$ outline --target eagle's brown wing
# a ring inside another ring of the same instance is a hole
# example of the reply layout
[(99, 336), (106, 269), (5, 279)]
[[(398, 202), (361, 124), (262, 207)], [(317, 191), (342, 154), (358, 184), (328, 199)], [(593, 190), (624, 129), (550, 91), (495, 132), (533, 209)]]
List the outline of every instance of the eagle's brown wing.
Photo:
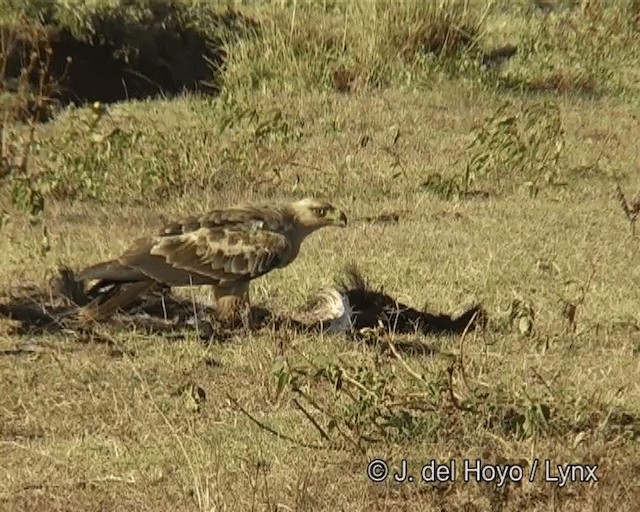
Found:
[(278, 210), (258, 207), (237, 207), (223, 210), (219, 209), (200, 216), (193, 216), (164, 226), (156, 236), (139, 239), (119, 258), (88, 267), (77, 275), (79, 281), (100, 280), (92, 289), (99, 289), (109, 285), (152, 280), (172, 286), (214, 284), (255, 278), (279, 266), (293, 256), (288, 237), (292, 230), (291, 221)]
[(203, 228), (179, 234), (152, 237), (145, 243), (140, 243), (123, 254), (118, 260), (119, 265), (137, 270), (153, 280), (172, 286), (183, 286), (203, 284), (230, 285), (251, 280), (288, 263), (292, 255), (292, 246), (285, 234), (259, 229), (250, 230), (235, 228)]

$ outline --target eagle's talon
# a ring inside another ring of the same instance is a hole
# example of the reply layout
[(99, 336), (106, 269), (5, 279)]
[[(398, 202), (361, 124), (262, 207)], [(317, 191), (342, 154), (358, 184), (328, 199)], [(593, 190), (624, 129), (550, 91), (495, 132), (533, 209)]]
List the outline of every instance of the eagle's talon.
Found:
[(209, 343), (213, 342), (215, 338), (215, 334), (216, 334), (218, 330), (213, 323), (209, 321), (206, 321), (199, 324), (199, 328), (198, 333), (200, 340), (205, 343)]

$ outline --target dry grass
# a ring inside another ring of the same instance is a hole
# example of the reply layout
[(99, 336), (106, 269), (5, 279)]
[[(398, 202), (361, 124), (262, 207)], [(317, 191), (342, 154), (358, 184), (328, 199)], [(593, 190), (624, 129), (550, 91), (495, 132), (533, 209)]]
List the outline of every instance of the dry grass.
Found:
[[(344, 37), (344, 3), (298, 2), (283, 8), (267, 2), (249, 12), (288, 40), (268, 39), (261, 54), (245, 40), (229, 58), (223, 94), (125, 102), (100, 110), (84, 107), (62, 109), (51, 123), (35, 125), (27, 182), (44, 198), (43, 210), (27, 216), (2, 184), (1, 284), (7, 290), (27, 282), (42, 285), (59, 262), (79, 267), (119, 253), (134, 238), (175, 216), (245, 199), (288, 198), (311, 194), (331, 197), (353, 219), (348, 229), (313, 235), (295, 264), (253, 283), (254, 300), (283, 311), (300, 306), (312, 291), (331, 283), (346, 263), (356, 262), (370, 280), (404, 302), (447, 312), (480, 299), (491, 317), (487, 332), (455, 337), (395, 336), (391, 343), (415, 339), (434, 349), (433, 355), (413, 355), (355, 342), (341, 336), (303, 336), (266, 330), (207, 345), (194, 332), (179, 340), (102, 326), (94, 340), (70, 332), (56, 336), (12, 335), (13, 320), (0, 319), (0, 502), (2, 510), (461, 510), (636, 510), (640, 497), (640, 387), (638, 380), (640, 344), (638, 243), (616, 193), (618, 182), (629, 206), (640, 185), (637, 175), (640, 117), (625, 69), (612, 77), (592, 66), (601, 91), (599, 98), (562, 93), (543, 97), (502, 89), (503, 81), (472, 80), (466, 64), (476, 58), (470, 48), (442, 56), (438, 65), (421, 56), (414, 61), (391, 38), (383, 51), (352, 34), (350, 44), (372, 45), (370, 53), (339, 54), (336, 60), (322, 60), (330, 51), (311, 37), (323, 19)], [(560, 464), (598, 464), (599, 482), (558, 485), (542, 477), (501, 488), (462, 481), (461, 461), (480, 459), (486, 463), (523, 464), (526, 481), (534, 458)], [(405, 457), (414, 473), (430, 459), (459, 461), (455, 483), (370, 483), (366, 464), (374, 458), (387, 459), (394, 470)], [(498, 34), (499, 19), (513, 19), (522, 36), (540, 20), (496, 3), (483, 22), (482, 40), (493, 46), (515, 42), (512, 34)], [(381, 75), (384, 82), (370, 82), (377, 52), (403, 51)], [(353, 73), (352, 87), (334, 89), (334, 64)], [(10, 122), (3, 129), (12, 142), (26, 140), (30, 127)], [(623, 19), (574, 10), (552, 15), (590, 16), (595, 24)], [(378, 224), (364, 220), (383, 212), (396, 213), (398, 223)], [(507, 69), (534, 73), (518, 53)], [(566, 48), (551, 50), (540, 42), (539, 49), (564, 58)], [(193, 290), (194, 298), (207, 299), (207, 290)], [(588, 40), (586, 28), (578, 24), (576, 33)], [(424, 49), (424, 39), (403, 39)], [(483, 20), (482, 4), (472, 19)]]

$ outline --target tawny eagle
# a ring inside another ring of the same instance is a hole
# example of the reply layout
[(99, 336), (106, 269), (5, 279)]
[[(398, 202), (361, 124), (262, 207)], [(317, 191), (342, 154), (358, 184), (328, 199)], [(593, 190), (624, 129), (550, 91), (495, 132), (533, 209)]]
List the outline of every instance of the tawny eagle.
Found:
[(91, 290), (109, 288), (99, 300), (93, 301), (85, 310), (96, 318), (105, 318), (147, 290), (158, 285), (169, 287), (208, 285), (213, 287), (217, 316), (222, 320), (239, 320), (249, 306), (249, 284), (251, 280), (288, 265), (295, 259), (305, 238), (318, 229), (329, 226), (346, 227), (347, 219), (346, 214), (327, 202), (307, 198), (299, 201), (278, 205), (259, 205), (243, 204), (224, 209), (216, 209), (199, 216), (193, 216), (165, 226), (158, 234), (139, 239), (118, 258), (88, 267), (77, 275), (77, 281), (98, 280)]

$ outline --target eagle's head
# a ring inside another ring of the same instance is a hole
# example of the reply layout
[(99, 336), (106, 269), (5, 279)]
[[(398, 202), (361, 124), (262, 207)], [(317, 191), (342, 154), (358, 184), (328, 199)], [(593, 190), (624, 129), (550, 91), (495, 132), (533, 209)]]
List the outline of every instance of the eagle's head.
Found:
[(344, 212), (327, 202), (310, 198), (306, 198), (290, 204), (289, 209), (297, 223), (309, 233), (318, 229), (329, 226), (346, 227), (347, 223), (347, 218)]

